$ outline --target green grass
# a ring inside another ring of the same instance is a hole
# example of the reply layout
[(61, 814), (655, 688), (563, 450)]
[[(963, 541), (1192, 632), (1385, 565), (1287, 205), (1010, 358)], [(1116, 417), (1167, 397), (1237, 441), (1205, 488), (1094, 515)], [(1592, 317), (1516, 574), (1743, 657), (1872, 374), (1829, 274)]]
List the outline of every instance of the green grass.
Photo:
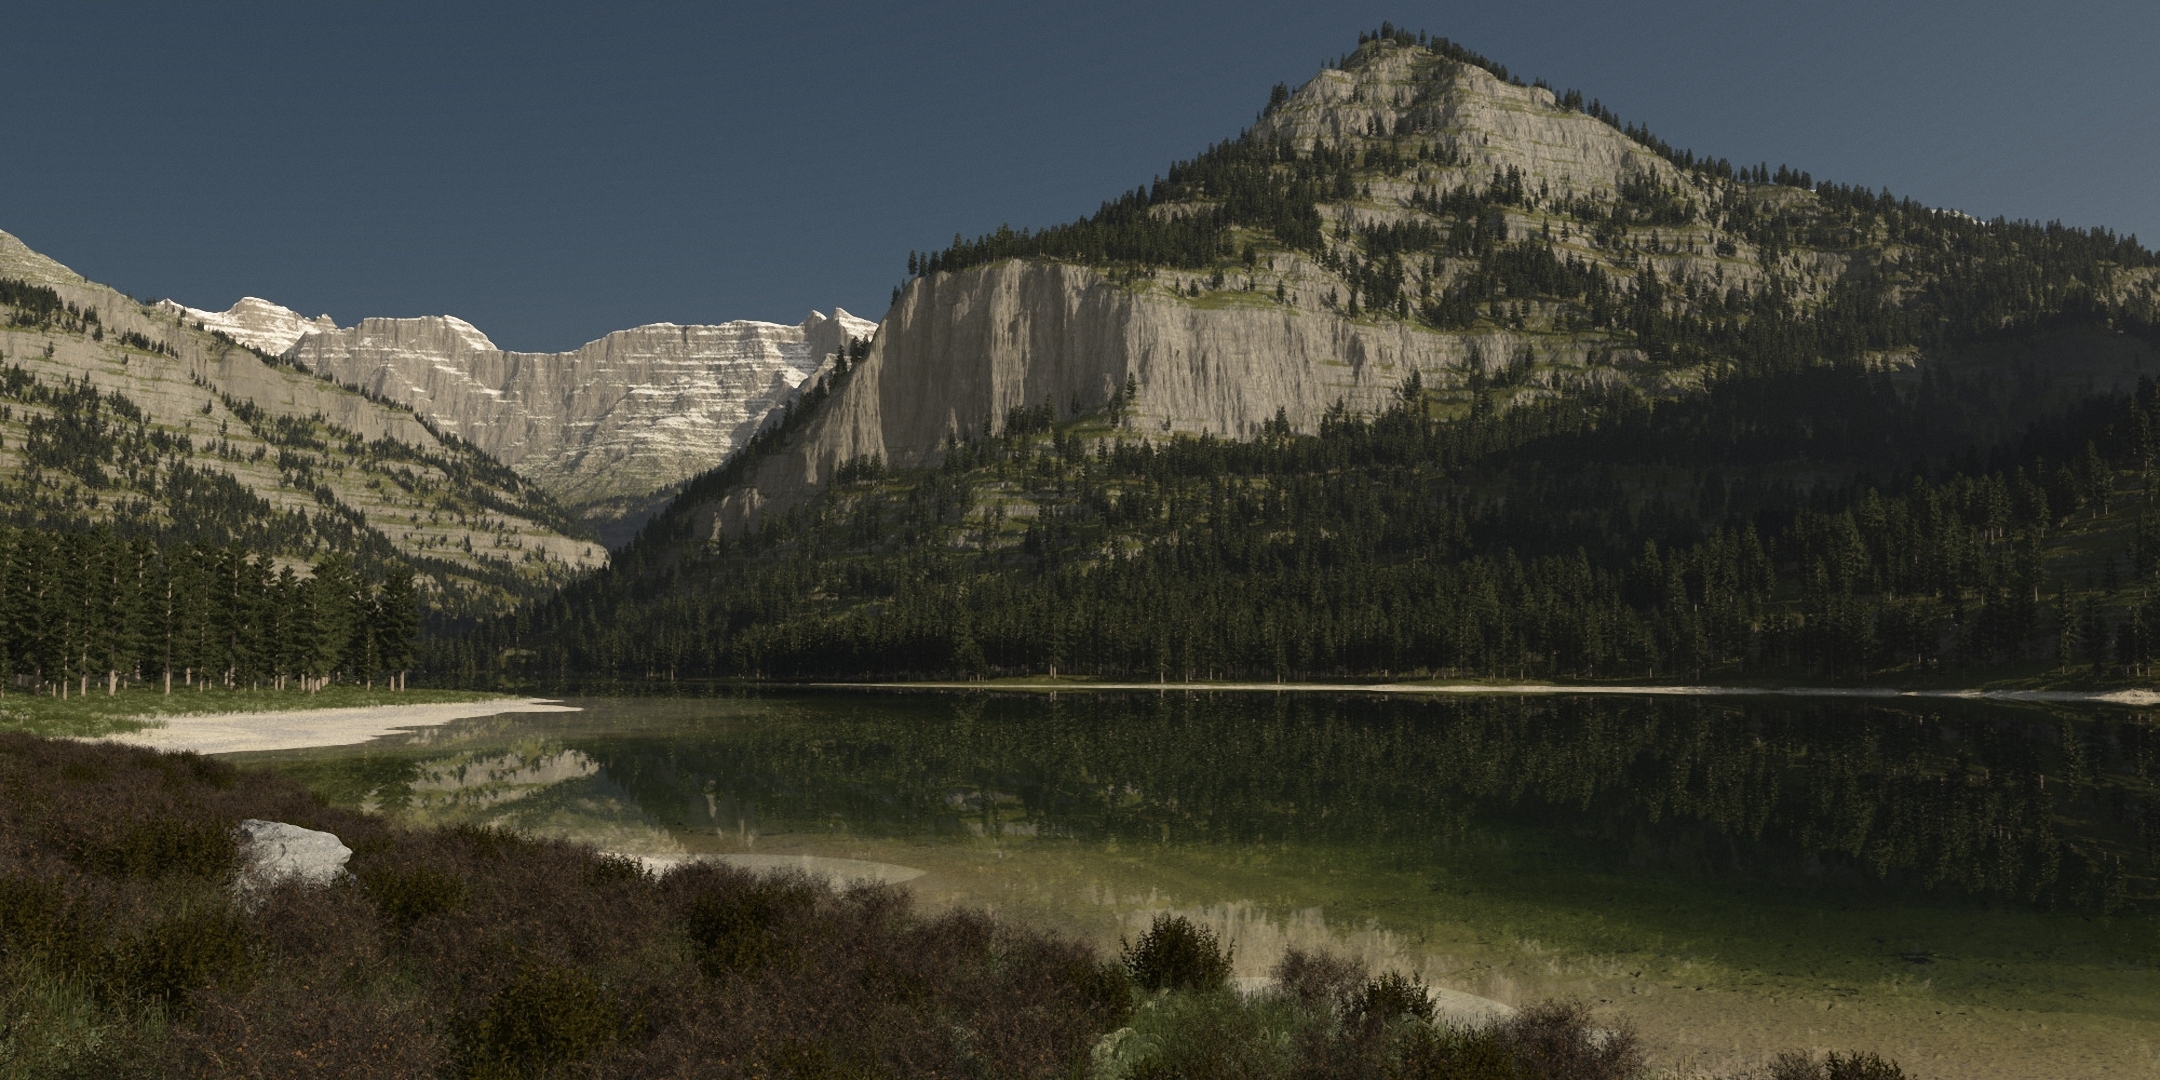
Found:
[(493, 699), (504, 695), (474, 691), (415, 689), (401, 691), (345, 685), (335, 685), (313, 694), (296, 689), (276, 690), (175, 689), (169, 696), (152, 687), (127, 688), (109, 697), (97, 686), (87, 695), (62, 698), (17, 692), (0, 695), (0, 732), (22, 732), (46, 736), (90, 737), (139, 730), (159, 717), (237, 712), (284, 711), (366, 706), (458, 703)]

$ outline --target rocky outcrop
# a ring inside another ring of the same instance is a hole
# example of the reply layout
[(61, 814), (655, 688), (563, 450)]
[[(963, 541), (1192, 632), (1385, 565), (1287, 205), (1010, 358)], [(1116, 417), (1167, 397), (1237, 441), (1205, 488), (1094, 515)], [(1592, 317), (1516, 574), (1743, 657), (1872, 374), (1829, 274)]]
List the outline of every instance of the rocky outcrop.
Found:
[(204, 330), (220, 332), (240, 343), (272, 356), (280, 355), (307, 333), (335, 331), (338, 327), (327, 313), (310, 319), (291, 309), (256, 297), (244, 297), (225, 312), (216, 312), (188, 307), (169, 299), (158, 302), (158, 308), (177, 314), (183, 321), (199, 324)]
[(443, 430), (471, 441), (575, 508), (631, 504), (713, 467), (796, 395), (798, 387), (851, 339), (870, 337), (876, 325), (837, 308), (831, 317), (814, 312), (797, 326), (743, 320), (717, 325), (654, 324), (619, 331), (565, 354), (501, 351), (471, 324), (449, 317), (363, 320), (355, 327), (307, 334), (286, 351), (286, 357), (331, 378), (409, 405)]
[(1550, 89), (1506, 83), (1483, 69), (1384, 40), (1369, 45), (1355, 71), (1326, 69), (1261, 119), (1251, 130), (1257, 137), (1286, 141), (1309, 153), (1315, 145), (1357, 145), (1378, 132), (1429, 132), (1466, 178), (1481, 183), (1494, 171), (1521, 169), (1533, 189), (1542, 182), (1552, 195), (1611, 193), (1620, 177), (1646, 176), (1674, 186), (1685, 179), (1669, 162), (1597, 118), (1559, 105)]
[(1123, 409), (1126, 427), (1136, 438), (1175, 434), (1250, 437), (1279, 415), (1297, 430), (1312, 430), (1335, 403), (1367, 415), (1389, 407), (1413, 372), (1429, 385), (1457, 383), (1469, 370), (1496, 366), (1527, 340), (1508, 333), (1441, 333), (1396, 320), (1359, 319), (1277, 303), (1256, 294), (1218, 296), (1197, 305), (1152, 285), (1117, 285), (1089, 267), (1012, 259), (956, 273), (931, 275), (909, 284), (879, 329), (867, 357), (802, 434), (758, 465), (748, 484), (702, 512), (699, 530), (724, 533), (754, 520), (764, 507), (790, 501), (851, 459), (874, 457), (896, 468), (934, 462), (947, 438), (999, 431), (1012, 408), (1049, 405), (1060, 419), (1101, 412), (1131, 382), (1135, 396)]
[(1394, 320), (1354, 320), (1256, 298), (1201, 308), (1160, 290), (1115, 285), (1088, 267), (1012, 260), (914, 282), (888, 316), (870, 353), (807, 444), (805, 479), (815, 482), (839, 461), (872, 454), (899, 468), (930, 462), (948, 435), (971, 435), (998, 428), (1013, 407), (1050, 405), (1061, 419), (1100, 411), (1131, 381), (1137, 394), (1125, 411), (1134, 432), (1251, 436), (1280, 412), (1295, 429), (1310, 430), (1335, 402), (1366, 414), (1386, 407), (1413, 370), (1441, 379), (1462, 365), (1479, 337), (1436, 333)]
[(236, 883), (243, 893), (251, 893), (289, 881), (318, 886), (334, 884), (346, 875), (345, 866), (353, 853), (335, 834), (280, 822), (246, 818), (238, 827), (243, 864)]

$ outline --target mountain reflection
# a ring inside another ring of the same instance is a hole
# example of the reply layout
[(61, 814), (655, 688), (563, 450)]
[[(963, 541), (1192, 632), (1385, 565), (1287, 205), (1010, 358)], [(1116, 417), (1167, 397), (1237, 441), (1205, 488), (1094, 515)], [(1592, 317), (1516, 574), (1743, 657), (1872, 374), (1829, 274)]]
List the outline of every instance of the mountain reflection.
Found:
[[(1224, 844), (1289, 842), (1425, 850), (1509, 843), (1589, 868), (1803, 880), (1819, 885), (1956, 892), (2048, 906), (2117, 911), (2150, 905), (2155, 891), (2154, 758), (2160, 744), (2145, 716), (1964, 705), (1923, 708), (1844, 701), (1555, 698), (1386, 699), (1358, 696), (1084, 693), (808, 697), (711, 703), (711, 719), (617, 735), (566, 736), (561, 747), (414, 763), (405, 800), (431, 818), (451, 811), (565, 822), (570, 807), (647, 832), (739, 839), (789, 830)], [(594, 719), (652, 709), (699, 711), (692, 702), (588, 701)]]

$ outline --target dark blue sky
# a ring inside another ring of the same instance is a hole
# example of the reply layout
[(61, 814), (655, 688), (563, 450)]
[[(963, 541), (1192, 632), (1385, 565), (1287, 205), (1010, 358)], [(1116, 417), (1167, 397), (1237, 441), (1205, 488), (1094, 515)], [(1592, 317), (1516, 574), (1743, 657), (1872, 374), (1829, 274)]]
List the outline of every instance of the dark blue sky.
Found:
[(2160, 241), (2160, 6), (2149, 1), (2076, 3), (1705, 2), (1470, 4), (1113, 3), (1046, 5), (951, 1), (930, 3), (500, 5), (18, 4), (6, 17), (0, 72), (0, 227), (90, 276), (136, 294), (219, 308), (248, 293), (348, 322), (365, 315), (461, 314), (508, 348), (567, 349), (613, 329), (648, 321), (795, 320), (812, 307), (881, 315), (910, 249), (940, 247), (956, 232), (1067, 221), (1250, 121), (1276, 80), (1299, 84), (1382, 19), (1452, 37), (1521, 72), (1593, 95), (1678, 146), (1893, 191), (1972, 213), (2102, 225)]

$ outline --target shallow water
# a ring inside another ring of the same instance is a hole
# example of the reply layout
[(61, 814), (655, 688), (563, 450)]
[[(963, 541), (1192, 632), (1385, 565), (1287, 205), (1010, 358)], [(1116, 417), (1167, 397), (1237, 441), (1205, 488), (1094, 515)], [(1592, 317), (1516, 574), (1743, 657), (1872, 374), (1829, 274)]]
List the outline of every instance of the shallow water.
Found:
[(1732, 1068), (1780, 1048), (1869, 1048), (1900, 1058), (1916, 1076), (2160, 1076), (2155, 790), (2160, 733), (2137, 711), (2094, 707), (1771, 699), (1462, 698), (1437, 700), (1229, 693), (831, 693), (728, 698), (580, 700), (581, 713), (475, 718), (348, 748), (247, 756), (296, 774), (328, 798), (418, 823), (484, 822), (665, 860), (713, 855), (815, 868), (872, 865), (930, 905), (972, 904), (1114, 945), (1165, 909), (1205, 918), (1236, 947), (1236, 975), (1256, 980), (1288, 946), (1323, 947), (1425, 974), (1469, 1016), (1483, 997), (1514, 1005), (1548, 995), (1580, 996), (1640, 1025), (1663, 1065)]

